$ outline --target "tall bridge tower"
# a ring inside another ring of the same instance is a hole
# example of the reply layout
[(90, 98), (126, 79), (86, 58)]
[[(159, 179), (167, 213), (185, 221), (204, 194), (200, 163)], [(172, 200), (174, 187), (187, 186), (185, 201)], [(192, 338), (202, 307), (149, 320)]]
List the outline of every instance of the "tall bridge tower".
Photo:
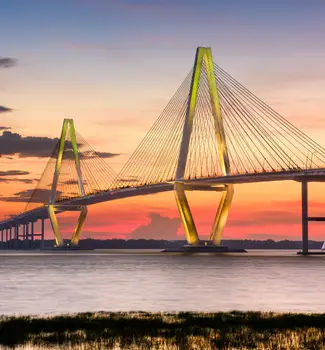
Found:
[(189, 145), (191, 137), (196, 108), (198, 103), (198, 92), (201, 74), (204, 69), (208, 83), (208, 88), (214, 125), (215, 135), (217, 147), (219, 165), (223, 176), (230, 175), (230, 164), (224, 127), (219, 100), (218, 90), (215, 76), (214, 65), (212, 57), (211, 48), (200, 47), (197, 48), (191, 82), (188, 102), (179, 153), (176, 174), (176, 179), (174, 185), (174, 189), (177, 205), (184, 228), (187, 241), (191, 245), (199, 245), (199, 238), (197, 230), (185, 192), (186, 190), (213, 191), (221, 191), (222, 195), (216, 215), (213, 224), (210, 236), (210, 240), (216, 245), (220, 245), (223, 231), (226, 222), (234, 191), (232, 184), (214, 184), (213, 182), (197, 183), (186, 181), (184, 177), (189, 151)]
[(64, 119), (59, 145), (59, 146), (53, 178), (49, 203), (47, 206), (49, 217), (55, 238), (56, 246), (63, 246), (64, 242), (60, 230), (56, 214), (56, 212), (73, 210), (74, 211), (80, 211), (80, 213), (73, 234), (71, 241), (71, 245), (77, 245), (79, 241), (81, 231), (87, 215), (87, 206), (83, 205), (77, 206), (61, 204), (56, 202), (57, 188), (62, 168), (62, 163), (66, 142), (67, 135), (69, 134), (70, 138), (69, 146), (71, 155), (74, 161), (74, 164), (77, 176), (76, 180), (78, 189), (78, 193), (80, 197), (85, 196), (85, 192), (80, 163), (79, 149), (78, 147), (73, 119)]

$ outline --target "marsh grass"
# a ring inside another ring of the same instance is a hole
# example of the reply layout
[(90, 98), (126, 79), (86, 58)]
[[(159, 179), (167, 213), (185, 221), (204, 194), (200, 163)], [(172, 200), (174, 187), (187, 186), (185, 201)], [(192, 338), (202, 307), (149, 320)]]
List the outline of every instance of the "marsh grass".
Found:
[(47, 317), (23, 316), (11, 317), (1, 316), (0, 321), (0, 345), (14, 347), (18, 345), (38, 346), (49, 348), (82, 349), (169, 349), (173, 350), (194, 349), (325, 349), (325, 314), (286, 314), (251, 312), (234, 312), (220, 313), (147, 313), (143, 312), (125, 313), (86, 313)]

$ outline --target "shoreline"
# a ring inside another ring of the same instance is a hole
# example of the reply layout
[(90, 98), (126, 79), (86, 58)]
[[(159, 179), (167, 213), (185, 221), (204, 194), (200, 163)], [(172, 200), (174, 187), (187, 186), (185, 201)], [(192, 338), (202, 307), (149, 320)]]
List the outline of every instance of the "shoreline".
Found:
[(53, 347), (70, 346), (74, 349), (93, 347), (109, 349), (126, 349), (130, 348), (135, 349), (191, 349), (197, 347), (208, 349), (255, 348), (259, 349), (294, 348), (300, 347), (312, 349), (325, 348), (325, 313), (284, 313), (262, 312), (247, 312), (231, 311), (233, 312), (200, 313), (196, 312), (164, 313), (134, 312), (104, 312), (69, 314), (57, 316), (0, 316), (0, 346), (10, 346), (27, 345), (31, 348), (39, 346)]

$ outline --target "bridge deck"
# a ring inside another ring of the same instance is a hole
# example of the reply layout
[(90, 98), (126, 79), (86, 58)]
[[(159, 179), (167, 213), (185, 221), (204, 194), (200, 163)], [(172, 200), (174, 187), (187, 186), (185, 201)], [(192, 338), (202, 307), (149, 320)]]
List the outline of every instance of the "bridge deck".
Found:
[[(243, 174), (220, 177), (195, 179), (188, 180), (185, 182), (192, 184), (242, 184), (262, 182), (283, 181), (294, 180), (292, 181), (321, 182), (325, 181), (325, 169), (310, 169), (312, 170), (275, 172), (269, 173)], [(152, 194), (169, 191), (173, 190), (173, 181), (157, 184), (147, 185), (139, 187), (128, 187), (95, 193), (84, 197), (80, 197), (64, 201), (57, 203), (60, 208), (60, 212), (68, 211), (77, 206), (90, 205), (108, 201), (132, 197)], [(23, 213), (0, 222), (0, 229), (5, 229), (15, 225), (38, 220), (44, 218), (48, 218), (47, 208), (44, 206)]]

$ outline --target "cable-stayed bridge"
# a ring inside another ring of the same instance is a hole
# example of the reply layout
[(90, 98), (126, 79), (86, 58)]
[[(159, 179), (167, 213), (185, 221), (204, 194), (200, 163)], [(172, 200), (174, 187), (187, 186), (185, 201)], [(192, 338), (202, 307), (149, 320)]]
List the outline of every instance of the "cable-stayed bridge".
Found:
[(76, 132), (72, 118), (64, 120), (61, 136), (33, 193), (24, 211), (0, 222), (1, 242), (10, 242), (13, 248), (20, 239), (32, 241), (35, 236), (34, 223), (41, 219), (41, 235), (44, 239), (44, 219), (50, 219), (57, 247), (64, 245), (56, 214), (66, 211), (76, 211), (80, 213), (71, 241), (71, 245), (77, 245), (87, 213), (87, 206), (95, 203), (173, 190), (188, 243), (195, 246), (201, 244), (185, 191), (218, 191), (222, 193), (209, 239), (216, 247), (220, 244), (233, 196), (235, 184), (287, 180), (294, 180), (302, 183), (302, 215), (303, 253), (308, 253), (308, 220), (325, 221), (324, 217), (308, 217), (307, 183), (311, 181), (325, 181), (325, 149), (275, 111), (213, 62), (211, 48), (197, 48), (193, 69), (189, 73), (147, 134), (118, 174), (101, 158), (101, 152), (97, 152)]

